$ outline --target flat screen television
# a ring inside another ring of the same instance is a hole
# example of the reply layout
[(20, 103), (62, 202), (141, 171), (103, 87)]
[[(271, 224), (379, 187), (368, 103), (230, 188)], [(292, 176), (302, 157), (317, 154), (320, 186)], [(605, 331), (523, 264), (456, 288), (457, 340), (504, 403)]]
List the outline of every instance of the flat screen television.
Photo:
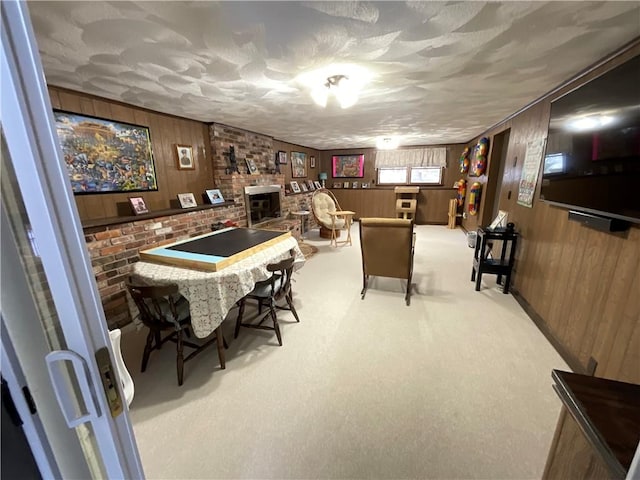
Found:
[(606, 217), (640, 223), (640, 56), (635, 57), (552, 102), (550, 120), (544, 160), (541, 199), (556, 205)]

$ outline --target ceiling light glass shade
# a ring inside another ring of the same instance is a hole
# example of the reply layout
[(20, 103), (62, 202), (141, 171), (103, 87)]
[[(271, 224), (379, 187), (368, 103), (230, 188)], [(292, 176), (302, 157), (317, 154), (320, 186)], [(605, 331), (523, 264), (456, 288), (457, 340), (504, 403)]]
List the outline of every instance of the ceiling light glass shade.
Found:
[(327, 102), (329, 93), (329, 90), (324, 85), (320, 85), (311, 90), (311, 96), (314, 102), (318, 105), (322, 107), (326, 107)]
[(399, 146), (399, 142), (398, 138), (392, 137), (378, 137), (376, 140), (376, 146), (378, 150), (390, 150), (395, 149)]

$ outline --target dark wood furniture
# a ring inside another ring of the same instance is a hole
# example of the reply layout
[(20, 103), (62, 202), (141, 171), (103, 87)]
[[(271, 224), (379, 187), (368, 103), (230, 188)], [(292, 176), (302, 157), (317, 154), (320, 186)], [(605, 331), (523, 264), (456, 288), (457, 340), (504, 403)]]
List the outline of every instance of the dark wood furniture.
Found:
[(608, 467), (611, 478), (625, 478), (640, 440), (640, 385), (633, 384), (556, 370), (552, 370), (552, 377), (555, 382), (554, 389), (593, 449)]
[[(291, 278), (295, 256), (291, 257), (276, 263), (267, 265), (267, 270), (272, 273), (271, 277), (264, 281), (256, 283), (254, 289), (239, 301), (239, 310), (234, 333), (234, 338), (237, 338), (241, 326), (249, 328), (270, 330), (274, 330), (279, 344), (282, 347), (282, 340), (276, 312), (277, 309), (286, 310), (290, 310), (298, 323), (300, 321), (292, 301)], [(258, 318), (262, 313), (262, 306), (269, 306), (269, 311), (256, 323), (246, 323), (242, 322), (247, 298), (258, 301)], [(270, 316), (274, 326), (263, 325), (263, 322)], [(280, 306), (276, 303), (284, 299), (289, 307)]]
[[(501, 228), (492, 229), (486, 228), (479, 228), (477, 231), (477, 237), (474, 254), (471, 281), (475, 281), (475, 290), (479, 291), (483, 274), (497, 274), (497, 283), (503, 285), (503, 293), (508, 294), (513, 266), (515, 259), (515, 252), (518, 235), (513, 229)], [(496, 257), (494, 250), (494, 246), (496, 242), (501, 242), (500, 256)], [(505, 277), (504, 283), (502, 283), (503, 274)]]
[[(137, 285), (129, 278), (126, 283), (128, 290), (138, 309), (142, 323), (149, 328), (142, 359), (141, 372), (146, 370), (150, 354), (154, 350), (160, 350), (162, 345), (168, 341), (174, 341), (177, 346), (177, 357), (176, 361), (178, 384), (183, 385), (184, 363), (193, 358), (211, 344), (216, 343), (220, 364), (222, 369), (226, 368), (224, 350), (226, 346), (220, 326), (215, 331), (215, 337), (200, 345), (184, 340), (183, 334), (189, 337), (190, 318), (188, 301), (178, 293), (178, 285), (156, 286), (147, 286)], [(195, 349), (184, 359), (183, 347), (185, 346)], [(164, 332), (168, 333), (163, 337)]]

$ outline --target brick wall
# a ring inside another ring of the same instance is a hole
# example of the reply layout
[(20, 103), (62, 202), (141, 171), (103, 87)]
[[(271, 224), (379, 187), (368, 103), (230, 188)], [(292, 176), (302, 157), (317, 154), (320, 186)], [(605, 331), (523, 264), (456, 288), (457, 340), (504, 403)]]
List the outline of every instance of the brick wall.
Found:
[(211, 124), (209, 129), (212, 149), (214, 178), (218, 178), (226, 174), (226, 169), (230, 166), (228, 153), (230, 146), (234, 146), (235, 155), (238, 165), (239, 173), (248, 174), (246, 159), (253, 159), (261, 174), (270, 174), (275, 173), (276, 168), (272, 137), (220, 124)]
[(227, 220), (233, 221), (241, 225), (243, 216), (246, 224), (246, 217), (243, 206), (234, 205), (189, 212), (108, 226), (87, 228), (84, 231), (86, 241), (109, 329), (123, 326), (131, 322), (125, 295), (125, 280), (132, 270), (132, 264), (139, 260), (139, 251), (183, 239), (210, 232), (212, 224)]

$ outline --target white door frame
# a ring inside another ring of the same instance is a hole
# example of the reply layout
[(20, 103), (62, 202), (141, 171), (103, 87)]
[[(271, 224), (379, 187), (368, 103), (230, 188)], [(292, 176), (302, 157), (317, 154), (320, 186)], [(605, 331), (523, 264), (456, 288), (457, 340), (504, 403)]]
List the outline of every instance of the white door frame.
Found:
[(76, 205), (69, 184), (54, 126), (53, 113), (30, 20), (26, 1), (2, 1), (1, 16), (2, 47), (0, 55), (2, 86), (0, 110), (0, 120), (37, 248), (69, 351), (81, 358), (87, 366), (88, 381), (94, 391), (97, 414), (91, 421), (102, 458), (109, 478), (140, 478), (144, 476), (126, 404), (123, 414), (112, 419), (102, 385), (95, 352), (104, 347), (109, 349), (112, 364), (115, 365), (105, 318), (85, 243)]

